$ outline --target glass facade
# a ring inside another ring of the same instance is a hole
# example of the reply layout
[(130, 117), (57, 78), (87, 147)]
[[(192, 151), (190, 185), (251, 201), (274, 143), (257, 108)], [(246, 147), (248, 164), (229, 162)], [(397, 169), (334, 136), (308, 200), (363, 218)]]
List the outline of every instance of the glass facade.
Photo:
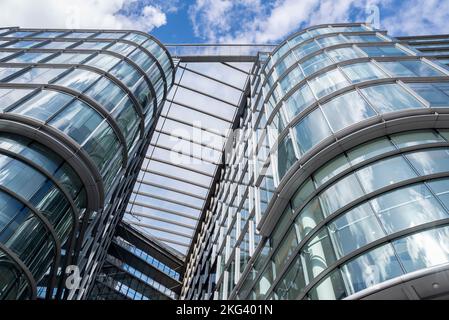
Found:
[[(207, 215), (198, 228), (198, 235), (188, 257), (181, 299), (343, 299), (362, 298), (402, 283), (405, 275), (415, 272), (422, 274), (431, 273), (432, 268), (448, 268), (447, 247), (443, 242), (449, 223), (449, 209), (445, 191), (449, 189), (449, 144), (446, 122), (435, 120), (430, 114), (447, 111), (449, 71), (443, 64), (366, 25), (345, 24), (313, 27), (295, 34), (279, 45), (269, 54), (258, 56), (251, 73), (248, 113), (241, 116), (240, 127), (246, 136), (236, 141), (222, 171), (217, 189), (212, 196)], [(206, 257), (214, 271), (202, 272)], [(240, 157), (240, 150), (252, 150)]]
[[(101, 248), (107, 248), (123, 213), (123, 207), (141, 164), (141, 157), (154, 130), (156, 116), (172, 83), (174, 67), (168, 52), (160, 43), (147, 34), (133, 31), (101, 31), (35, 30), (12, 29), (1, 35), (0, 99), (2, 108), (0, 137), (0, 251), (2, 270), (0, 280), (0, 299), (32, 299), (37, 297), (80, 299), (91, 284), (86, 281), (97, 273), (105, 253)], [(81, 278), (79, 287), (72, 289), (65, 286), (66, 266), (76, 265)]]

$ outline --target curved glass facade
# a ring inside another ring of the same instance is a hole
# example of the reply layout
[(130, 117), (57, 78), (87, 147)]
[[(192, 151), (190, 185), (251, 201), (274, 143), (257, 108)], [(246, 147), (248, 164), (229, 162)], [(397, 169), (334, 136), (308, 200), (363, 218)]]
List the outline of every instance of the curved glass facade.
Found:
[(58, 30), (21, 30), (14, 29), (0, 35), (0, 155), (0, 257), (2, 268), (0, 280), (0, 299), (35, 298), (41, 282), (46, 286), (47, 297), (51, 297), (62, 281), (57, 275), (58, 268), (64, 268), (74, 258), (73, 250), (86, 245), (87, 234), (99, 226), (99, 211), (116, 210), (118, 192), (125, 193), (129, 178), (138, 167), (137, 155), (144, 147), (143, 138), (148, 139), (168, 90), (172, 84), (174, 67), (167, 50), (155, 39), (144, 33), (132, 31)]
[[(402, 283), (405, 275), (432, 273), (432, 268), (449, 268), (449, 257), (447, 247), (449, 212), (447, 193), (449, 188), (449, 142), (447, 115), (449, 108), (449, 69), (435, 60), (427, 58), (383, 32), (361, 24), (340, 24), (313, 27), (295, 34), (281, 44), (269, 55), (260, 55), (252, 71), (249, 113), (242, 116), (242, 138), (236, 141), (208, 210), (208, 215), (199, 228), (199, 235), (188, 261), (181, 297), (192, 299), (326, 299), (361, 298)], [(205, 264), (215, 271), (209, 273), (209, 285), (200, 277)]]

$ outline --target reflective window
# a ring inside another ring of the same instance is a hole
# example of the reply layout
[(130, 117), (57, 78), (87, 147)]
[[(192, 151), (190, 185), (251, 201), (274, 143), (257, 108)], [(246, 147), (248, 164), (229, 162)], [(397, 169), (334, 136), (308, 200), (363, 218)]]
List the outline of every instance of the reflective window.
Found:
[(45, 122), (53, 115), (63, 108), (67, 103), (73, 99), (73, 97), (69, 95), (58, 92), (46, 90), (39, 93), (12, 110), (11, 112), (28, 116), (32, 118), (40, 120)]
[(388, 40), (384, 40), (375, 35), (345, 35), (345, 36), (349, 41), (350, 42), (360, 43), (363, 42), (381, 42), (386, 41)]
[(396, 84), (386, 84), (384, 85), (378, 85), (361, 89), (362, 92), (367, 98), (381, 113), (385, 113), (402, 110), (409, 109), (419, 108), (423, 108), (423, 105), (415, 98), (404, 89)]
[(320, 98), (337, 90), (342, 88), (349, 84), (343, 75), (338, 69), (334, 69), (318, 76), (314, 78), (309, 82), (312, 89), (318, 98)]
[(449, 209), (449, 180), (446, 178), (442, 179), (439, 179), (430, 181), (426, 183), (441, 202), (442, 202), (446, 209)]
[(13, 63), (36, 63), (52, 55), (52, 53), (32, 52), (26, 52), (17, 56), (12, 59), (8, 60), (8, 62)]
[(418, 171), (422, 175), (426, 175), (441, 172), (449, 171), (449, 149), (431, 149), (430, 150), (420, 151), (406, 154), (407, 158)]
[(49, 122), (49, 124), (60, 130), (68, 135), (81, 145), (87, 137), (95, 130), (102, 121), (102, 117), (94, 110), (79, 100), (76, 100)]
[(332, 62), (332, 61), (327, 57), (325, 53), (321, 53), (319, 54), (314, 56), (301, 63), (301, 65), (306, 76), (306, 77), (309, 76), (315, 72), (333, 63)]
[(345, 298), (347, 295), (345, 287), (345, 283), (339, 270), (336, 270), (322, 280), (315, 286), (310, 290), (307, 296), (313, 300), (339, 300)]
[(301, 256), (298, 255), (290, 266), (288, 270), (284, 275), (277, 285), (274, 291), (277, 296), (277, 299), (284, 300), (295, 300), (298, 296), (303, 290), (307, 284), (304, 276), (303, 265), (301, 260)]
[(373, 164), (358, 170), (356, 173), (359, 178), (362, 185), (367, 193), (372, 192), (386, 186), (394, 184), (401, 181), (415, 177), (416, 175), (405, 159), (401, 156), (394, 157), (375, 162)]
[(92, 54), (76, 53), (62, 53), (48, 61), (49, 63), (60, 64), (78, 64), (85, 60), (85, 59), (91, 55)]
[(449, 227), (445, 227), (434, 229), (417, 233), (407, 237), (394, 241), (393, 244), (398, 254), (400, 260), (406, 271), (406, 272), (410, 272), (426, 268), (432, 267), (449, 262), (449, 251), (447, 245), (449, 241)]
[(0, 89), (0, 110), (2, 111), (25, 96), (31, 92), (32, 92), (32, 89), (8, 89), (4, 88), (6, 89)]
[(347, 152), (348, 157), (352, 165), (357, 165), (356, 164), (374, 157), (381, 154), (385, 153), (389, 151), (395, 150), (395, 148), (391, 142), (386, 138), (381, 138), (365, 143), (352, 149)]
[(95, 36), (94, 38), (105, 39), (117, 39), (122, 37), (126, 34), (122, 32), (101, 32), (101, 33)]
[(320, 47), (315, 41), (311, 41), (311, 42), (306, 43), (298, 47), (293, 51), (296, 55), (298, 59), (301, 59), (306, 56), (320, 49)]
[(308, 151), (321, 141), (332, 134), (328, 126), (320, 109), (315, 109), (297, 124), (294, 128), (295, 135), (301, 151), (305, 153)]
[(65, 33), (64, 32), (48, 31), (44, 32), (40, 32), (34, 35), (33, 36), (33, 37), (46, 38), (55, 38), (60, 36)]
[(16, 37), (18, 38), (23, 37), (27, 37), (32, 35), (35, 31), (15, 31), (10, 33), (9, 33), (5, 35), (2, 35), (2, 37)]
[(416, 145), (429, 143), (446, 142), (443, 138), (434, 131), (419, 131), (411, 132), (410, 131), (391, 135), (391, 138), (395, 145), (400, 148), (403, 148)]
[(94, 56), (86, 62), (86, 65), (88, 65), (99, 68), (100, 69), (105, 71), (109, 71), (115, 65), (120, 62), (120, 59), (114, 56), (108, 54), (99, 54)]
[(22, 40), (8, 45), (5, 47), (12, 48), (30, 48), (35, 46), (43, 42), (41, 41), (28, 41)]
[(385, 62), (381, 62), (381, 65), (386, 68), (388, 72), (390, 72), (393, 76), (400, 77), (435, 77), (442, 76), (445, 75), (430, 66), (426, 63), (420, 60), (415, 61), (403, 61)]
[(395, 190), (387, 193), (375, 198), (370, 201), (372, 205), (383, 225), (387, 233), (391, 234), (409, 228), (426, 223), (442, 219), (449, 217), (437, 200), (433, 197), (429, 189), (423, 184), (419, 184)]
[(18, 71), (19, 71), (23, 68), (14, 68), (8, 67), (4, 68), (0, 67), (0, 80), (2, 80), (12, 75)]
[(408, 87), (409, 86), (423, 98), (428, 101), (431, 107), (445, 107), (449, 106), (449, 83), (407, 83)]
[(305, 274), (306, 278), (310, 281), (319, 275), (323, 271), (327, 269), (336, 259), (335, 253), (330, 240), (326, 229), (323, 229), (305, 245), (300, 255), (305, 259), (303, 261)]
[(298, 241), (300, 241), (316, 227), (324, 218), (323, 213), (321, 209), (320, 203), (317, 198), (313, 198), (302, 210), (295, 220), (295, 226), (297, 230), (298, 234)]
[(75, 69), (56, 82), (56, 84), (76, 90), (82, 92), (90, 86), (98, 79), (99, 79), (100, 75), (91, 71), (80, 69)]
[(316, 40), (322, 47), (326, 47), (343, 43), (347, 42), (346, 41), (346, 39), (339, 35), (335, 35), (337, 36), (329, 36), (321, 38), (316, 39)]
[(307, 84), (303, 84), (300, 88), (293, 93), (287, 100), (285, 104), (285, 108), (290, 119), (291, 119), (298, 114), (315, 101), (315, 99), (311, 90)]
[(33, 68), (26, 72), (9, 81), (13, 83), (40, 83), (44, 84), (49, 83), (56, 78), (62, 73), (66, 71), (65, 69), (58, 69), (42, 68)]
[(349, 48), (339, 48), (327, 51), (327, 52), (332, 58), (338, 62), (363, 57), (363, 56), (360, 52), (355, 49), (351, 47)]
[(76, 42), (73, 41), (53, 41), (51, 42), (39, 47), (39, 48), (48, 49), (65, 49), (71, 46)]
[(279, 144), (278, 149), (278, 168), (279, 178), (282, 179), (282, 178), (290, 167), (295, 163), (297, 159), (295, 155), (292, 142), (290, 137), (288, 136)]
[(389, 244), (377, 248), (354, 259), (342, 267), (343, 274), (347, 280), (349, 294), (355, 293), (364, 289), (393, 278), (403, 274), (402, 270), (391, 245)]
[(317, 187), (321, 186), (324, 183), (333, 177), (337, 175), (345, 170), (349, 168), (350, 165), (344, 154), (343, 154), (333, 159), (323, 166), (318, 169), (313, 176)]
[(328, 216), (351, 202), (359, 198), (364, 195), (359, 183), (354, 174), (351, 174), (339, 180), (334, 184), (329, 187), (319, 195), (319, 197), (322, 207), (325, 216)]
[(110, 43), (107, 42), (84, 42), (74, 48), (79, 49), (85, 49), (94, 50), (98, 50), (102, 49)]
[(366, 62), (362, 63), (358, 63), (345, 66), (342, 67), (343, 70), (351, 80), (353, 84), (354, 83), (382, 78), (387, 76), (381, 71), (372, 63)]
[(91, 32), (73, 32), (66, 35), (65, 34), (64, 38), (85, 38), (89, 37), (95, 33)]
[(378, 239), (385, 235), (373, 211), (368, 203), (362, 205), (355, 208), (328, 224), (328, 228), (330, 236), (333, 241), (334, 247), (338, 258), (341, 258), (357, 249)]
[(296, 68), (295, 68), (287, 74), (280, 82), (280, 87), (282, 90), (284, 94), (289, 91), (292, 87), (298, 83), (304, 78), (300, 69)]
[(393, 46), (371, 46), (369, 47), (359, 47), (370, 57), (377, 57), (402, 56), (407, 55), (406, 53), (397, 47)]
[(334, 132), (338, 131), (352, 124), (359, 122), (376, 115), (376, 112), (360, 96), (357, 91), (352, 91), (333, 99), (322, 106), (323, 111), (331, 126)]

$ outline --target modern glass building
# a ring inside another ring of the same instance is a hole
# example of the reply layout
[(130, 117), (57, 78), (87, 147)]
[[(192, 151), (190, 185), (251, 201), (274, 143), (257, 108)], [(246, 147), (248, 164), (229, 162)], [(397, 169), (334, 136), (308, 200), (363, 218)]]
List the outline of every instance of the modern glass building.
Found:
[(69, 30), (46, 30), (3, 28), (0, 35), (0, 176), (0, 262), (0, 299), (33, 299), (37, 297), (77, 299), (83, 298), (98, 272), (127, 202), (155, 126), (155, 121), (173, 81), (174, 68), (173, 62), (164, 46), (148, 34), (133, 31)]
[[(319, 25), (297, 32), (278, 45), (163, 45), (147, 34), (133, 31), (0, 29), (0, 157), (4, 157), (0, 176), (0, 253), (0, 299), (136, 299), (438, 299), (449, 297), (449, 36), (392, 37), (363, 23)], [(66, 272), (66, 266), (76, 266), (79, 277)]]
[(187, 257), (181, 299), (417, 299), (448, 298), (449, 238), (449, 143), (448, 118), (449, 96), (449, 70), (446, 65), (448, 36), (410, 37), (397, 39), (363, 24), (317, 25), (294, 34), (269, 53), (259, 53), (251, 71), (247, 106), (237, 122), (241, 132), (230, 141), (229, 153), (219, 174), (219, 179)]

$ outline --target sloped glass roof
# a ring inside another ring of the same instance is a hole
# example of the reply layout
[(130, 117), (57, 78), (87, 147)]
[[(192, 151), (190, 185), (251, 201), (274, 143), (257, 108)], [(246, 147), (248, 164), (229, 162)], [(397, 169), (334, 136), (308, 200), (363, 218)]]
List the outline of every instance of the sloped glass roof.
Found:
[(223, 149), (239, 107), (252, 65), (252, 62), (226, 62), (222, 57), (216, 61), (184, 62), (181, 56), (177, 63), (175, 83), (168, 95), (136, 183), (123, 220), (150, 236), (164, 243), (184, 255), (187, 253), (193, 237), (218, 166), (221, 161)]

